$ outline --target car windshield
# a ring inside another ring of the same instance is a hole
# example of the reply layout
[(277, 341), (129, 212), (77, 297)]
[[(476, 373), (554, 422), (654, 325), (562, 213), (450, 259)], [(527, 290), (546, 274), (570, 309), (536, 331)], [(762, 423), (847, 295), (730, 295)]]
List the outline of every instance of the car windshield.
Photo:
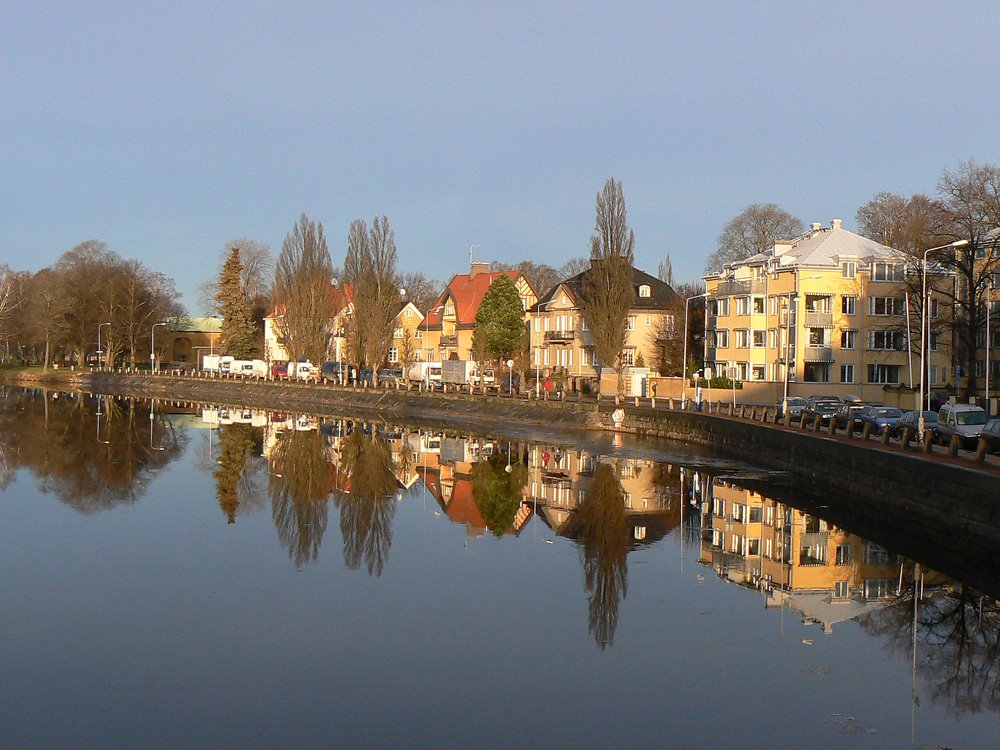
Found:
[(884, 418), (896, 418), (900, 417), (902, 413), (899, 409), (890, 407), (888, 408), (881, 408), (877, 409), (877, 416)]
[(788, 402), (789, 406), (805, 406), (807, 403), (806, 399), (799, 397), (789, 397)]
[(959, 425), (982, 425), (986, 423), (986, 412), (981, 410), (977, 410), (973, 411), (958, 412), (956, 415), (956, 420)]

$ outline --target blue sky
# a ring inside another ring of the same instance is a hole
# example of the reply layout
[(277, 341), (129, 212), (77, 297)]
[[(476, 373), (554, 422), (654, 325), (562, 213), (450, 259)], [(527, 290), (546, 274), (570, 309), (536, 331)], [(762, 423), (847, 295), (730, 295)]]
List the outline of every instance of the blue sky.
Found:
[(93, 238), (174, 277), (192, 309), (196, 283), (215, 274), (218, 252), (231, 239), (247, 237), (270, 243), (275, 254), (301, 212), (323, 222), (335, 264), (342, 262), (350, 220), (386, 214), (396, 232), (401, 270), (421, 270), (441, 280), (465, 269), (472, 243), (480, 260), (533, 260), (557, 266), (588, 251), (596, 194), (609, 176), (622, 180), (636, 237), (637, 265), (651, 271), (668, 252), (680, 279), (697, 278), (726, 221), (752, 202), (777, 202), (807, 223), (839, 217), (852, 229), (856, 208), (879, 191), (932, 192), (942, 171), (969, 159), (1000, 164), (1000, 66), (996, 62), (997, 4), (983, 3), (377, 3), (8, 3), (0, 11), (0, 263), (36, 271), (79, 242)]

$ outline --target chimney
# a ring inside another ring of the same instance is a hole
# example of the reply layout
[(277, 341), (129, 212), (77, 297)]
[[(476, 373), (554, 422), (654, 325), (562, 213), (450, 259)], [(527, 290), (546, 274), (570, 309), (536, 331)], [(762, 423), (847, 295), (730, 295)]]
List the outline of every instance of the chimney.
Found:
[(472, 262), (470, 265), (470, 279), (474, 278), (481, 273), (489, 273), (490, 265), (488, 262)]
[(837, 218), (831, 220), (831, 228), (835, 230), (841, 228), (842, 220)]
[(822, 227), (822, 223), (818, 222), (815, 222), (811, 223), (811, 231), (817, 231), (821, 229)]
[(791, 250), (792, 244), (787, 241), (782, 241), (780, 240), (775, 242), (774, 246), (773, 253), (775, 257), (779, 257), (784, 254)]

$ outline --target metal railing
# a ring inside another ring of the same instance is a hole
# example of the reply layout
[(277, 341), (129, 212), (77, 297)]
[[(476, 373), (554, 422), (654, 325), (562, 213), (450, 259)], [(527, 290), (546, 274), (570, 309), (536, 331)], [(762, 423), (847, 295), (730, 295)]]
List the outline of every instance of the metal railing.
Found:
[(833, 327), (833, 312), (815, 311), (806, 310), (805, 315), (805, 325), (808, 327)]
[(562, 330), (560, 331), (544, 331), (544, 339), (547, 341), (567, 341), (575, 339), (575, 330)]
[(805, 347), (805, 353), (804, 360), (808, 362), (817, 362), (826, 363), (833, 362), (833, 352), (832, 347)]
[(723, 280), (719, 284), (715, 293), (710, 296), (714, 297), (721, 296), (743, 295), (755, 293), (764, 293), (766, 288), (765, 282), (761, 280)]
[(441, 335), (439, 340), (441, 346), (458, 346), (458, 338), (457, 334), (453, 335)]

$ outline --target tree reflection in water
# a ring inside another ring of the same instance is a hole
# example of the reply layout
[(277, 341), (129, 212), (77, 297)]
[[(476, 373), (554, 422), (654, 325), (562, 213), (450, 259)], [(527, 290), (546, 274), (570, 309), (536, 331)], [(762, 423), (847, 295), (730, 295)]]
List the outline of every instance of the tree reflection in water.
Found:
[(340, 526), (343, 539), (345, 563), (351, 570), (358, 569), (364, 560), (370, 575), (381, 576), (391, 546), (392, 538), (392, 523), (396, 510), (395, 494), (400, 487), (395, 474), (391, 450), (387, 440), (365, 434), (356, 428), (343, 442), (341, 454), (340, 473), (336, 502), (340, 511)]
[(473, 466), (471, 474), (474, 500), (489, 530), (497, 537), (503, 536), (512, 526), (518, 510), (522, 502), (523, 490), (528, 478), (528, 468), (519, 461), (511, 463), (510, 458), (501, 453), (495, 453), (486, 460), (480, 461)]
[(620, 602), (627, 594), (627, 557), (630, 541), (622, 489), (615, 468), (607, 463), (597, 463), (587, 496), (576, 510), (577, 533), (581, 541), (586, 585), (589, 592), (589, 630), (602, 650), (612, 644), (618, 620)]
[(917, 602), (917, 613), (914, 619), (914, 595), (923, 585), (912, 577), (912, 569), (905, 574), (908, 580), (899, 595), (882, 608), (863, 614), (858, 621), (863, 629), (873, 635), (883, 637), (888, 649), (901, 656), (909, 657), (914, 644), (913, 633), (915, 618), (920, 659), (918, 673), (929, 687), (931, 700), (944, 706), (956, 716), (1000, 710), (1000, 614), (993, 600), (970, 591), (964, 584), (955, 584), (933, 591)]
[(219, 430), (219, 457), (213, 475), (215, 479), (218, 502), (229, 523), (235, 523), (237, 509), (250, 498), (258, 496), (258, 489), (256, 479), (260, 472), (260, 430), (247, 424), (231, 424), (222, 426)]
[(49, 392), (38, 389), (4, 389), (0, 417), (0, 442), (3, 446), (3, 463), (8, 474), (17, 468), (26, 468), (37, 477), (40, 492), (55, 494), (79, 512), (88, 514), (139, 501), (154, 476), (183, 453), (188, 435), (174, 430), (173, 425), (160, 413), (155, 412), (150, 420), (150, 403), (121, 398)]
[(272, 517), (280, 540), (297, 568), (316, 559), (328, 521), (328, 500), (334, 486), (334, 471), (326, 456), (326, 440), (319, 430), (306, 430), (288, 429), (280, 433), (271, 454), (271, 463), (274, 473), (269, 473), (269, 484), (272, 507)]

